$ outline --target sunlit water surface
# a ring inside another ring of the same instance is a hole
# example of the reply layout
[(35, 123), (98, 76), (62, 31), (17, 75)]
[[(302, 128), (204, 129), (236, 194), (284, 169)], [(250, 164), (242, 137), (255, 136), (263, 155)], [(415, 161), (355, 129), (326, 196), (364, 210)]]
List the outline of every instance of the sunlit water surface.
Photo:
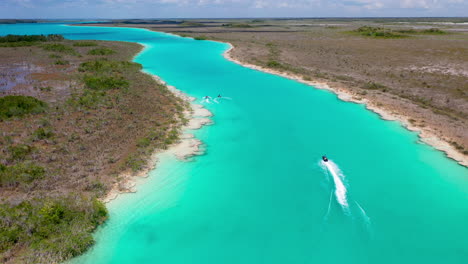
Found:
[[(0, 25), (0, 34), (62, 34), (67, 38), (129, 41), (144, 44), (147, 48), (134, 59), (143, 65), (145, 71), (154, 74), (199, 100), (206, 95), (215, 97), (219, 94), (231, 98), (204, 105), (214, 113), (214, 125), (195, 132), (196, 136), (205, 143), (206, 153), (190, 162), (181, 162), (170, 156), (162, 156), (158, 168), (150, 173), (150, 178), (140, 180), (137, 193), (124, 195), (109, 204), (110, 218), (95, 234), (96, 244), (87, 254), (74, 260), (75, 263), (282, 263), (468, 263), (468, 170), (427, 145), (419, 144), (417, 135), (404, 129), (399, 123), (384, 121), (361, 105), (339, 101), (333, 93), (310, 87), (294, 81), (245, 68), (224, 59), (221, 54), (229, 47), (225, 44), (191, 39), (139, 29), (121, 28), (73, 27), (56, 24), (24, 24), (20, 25)], [(322, 154), (329, 155), (330, 163), (320, 162)]]

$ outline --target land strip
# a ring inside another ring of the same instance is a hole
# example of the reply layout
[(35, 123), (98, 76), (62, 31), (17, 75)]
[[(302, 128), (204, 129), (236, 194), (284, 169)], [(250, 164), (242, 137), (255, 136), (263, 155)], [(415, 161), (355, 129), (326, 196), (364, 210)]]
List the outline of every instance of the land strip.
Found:
[(131, 188), (124, 177), (149, 168), (148, 161), (155, 150), (167, 149), (179, 140), (180, 128), (189, 121), (186, 114), (192, 111), (187, 102), (174, 95), (166, 85), (156, 81), (149, 75), (141, 72), (141, 65), (130, 61), (143, 48), (138, 44), (120, 42), (88, 41), (75, 41), (65, 40), (58, 35), (32, 37), (14, 36), (0, 38), (1, 73), (0, 96), (0, 263), (53, 263), (60, 262), (82, 253), (93, 244), (92, 231), (107, 218), (106, 208), (100, 201), (112, 190), (127, 191)]

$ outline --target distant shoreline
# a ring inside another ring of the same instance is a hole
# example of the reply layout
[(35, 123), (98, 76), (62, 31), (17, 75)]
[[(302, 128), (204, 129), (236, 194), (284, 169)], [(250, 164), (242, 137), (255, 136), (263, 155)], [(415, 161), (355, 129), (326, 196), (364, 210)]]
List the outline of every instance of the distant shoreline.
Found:
[(223, 56), (227, 59), (244, 67), (280, 76), (286, 78), (294, 80), (319, 89), (324, 89), (332, 92), (336, 94), (340, 100), (350, 102), (361, 104), (364, 104), (367, 109), (378, 114), (383, 120), (397, 121), (402, 124), (402, 126), (411, 131), (418, 132), (418, 136), (421, 140), (423, 142), (445, 153), (447, 157), (456, 161), (463, 166), (468, 167), (468, 156), (461, 153), (448, 142), (440, 138), (431, 128), (417, 126), (410, 123), (410, 117), (398, 114), (392, 113), (378, 106), (371, 101), (359, 98), (348, 90), (341, 89), (329, 86), (328, 82), (320, 82), (312, 80), (305, 80), (302, 76), (295, 74), (283, 72), (267, 68), (252, 64), (242, 62), (231, 55), (234, 47), (230, 42), (223, 42), (231, 46), (230, 48), (224, 52)]
[[(280, 71), (244, 62), (242, 62), (239, 58), (235, 58), (232, 54), (234, 47), (232, 43), (216, 40), (209, 40), (212, 41), (221, 42), (230, 45), (230, 48), (222, 55), (227, 59), (242, 66), (252, 69), (280, 76), (297, 81), (316, 88), (328, 90), (336, 94), (340, 100), (356, 103), (364, 104), (367, 109), (376, 113), (384, 120), (398, 121), (402, 126), (411, 131), (418, 132), (418, 135), (421, 141), (431, 146), (440, 151), (444, 152), (447, 157), (454, 160), (464, 167), (468, 167), (468, 156), (463, 154), (447, 141), (442, 138), (431, 128), (412, 124), (409, 120), (412, 118), (408, 115), (398, 114), (388, 111), (383, 108), (378, 106), (375, 102), (367, 99), (362, 99), (362, 97), (352, 92), (348, 89), (338, 88), (326, 81), (306, 80), (300, 75)], [(131, 27), (131, 25), (124, 25), (106, 24), (106, 26), (115, 27)], [(176, 35), (180, 36), (180, 35), (175, 32), (171, 32), (157, 31), (169, 34)], [(98, 24), (88, 24), (84, 26), (103, 26)], [(194, 38), (190, 36), (182, 36), (180, 37)], [(146, 28), (147, 30), (158, 31), (156, 30)], [(143, 27), (135, 27), (139, 29)]]

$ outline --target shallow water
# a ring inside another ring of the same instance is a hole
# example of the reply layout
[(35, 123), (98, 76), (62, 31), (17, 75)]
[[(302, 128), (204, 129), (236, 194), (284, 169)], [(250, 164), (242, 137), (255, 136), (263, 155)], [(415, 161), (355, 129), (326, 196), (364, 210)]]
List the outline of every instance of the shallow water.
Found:
[[(0, 34), (23, 34), (58, 33), (72, 39), (93, 39), (130, 41), (145, 44), (146, 48), (135, 60), (143, 65), (145, 71), (159, 76), (170, 84), (200, 100), (205, 95), (215, 96), (221, 94), (232, 99), (204, 105), (214, 113), (215, 124), (194, 132), (206, 145), (206, 153), (190, 162), (181, 162), (170, 156), (163, 156), (157, 169), (139, 184), (137, 193), (124, 195), (109, 204), (111, 218), (95, 235), (97, 243), (87, 254), (74, 260), (75, 263), (392, 263), (468, 263), (468, 170), (427, 145), (419, 144), (417, 134), (407, 131), (397, 122), (384, 121), (361, 105), (341, 101), (331, 92), (315, 89), (294, 81), (245, 68), (224, 59), (221, 54), (228, 48), (227, 44), (194, 40), (140, 29), (118, 28), (72, 27), (55, 24), (35, 24), (31, 25), (0, 25)], [(326, 153), (336, 166), (326, 166), (320, 159)], [(339, 203), (344, 190), (346, 203)]]

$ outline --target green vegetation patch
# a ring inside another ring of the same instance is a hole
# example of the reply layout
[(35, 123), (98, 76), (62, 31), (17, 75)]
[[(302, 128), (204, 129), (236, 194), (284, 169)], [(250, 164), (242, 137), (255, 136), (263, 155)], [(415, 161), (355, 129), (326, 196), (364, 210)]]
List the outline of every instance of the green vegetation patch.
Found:
[(21, 184), (30, 183), (35, 180), (43, 178), (45, 173), (45, 169), (43, 167), (36, 165), (32, 163), (25, 162), (23, 163), (18, 163), (14, 165), (8, 166), (0, 164), (0, 187), (8, 188), (12, 188), (16, 187)]
[(0, 38), (0, 43), (10, 42), (39, 42), (56, 41), (60, 41), (64, 40), (63, 35), (52, 34), (50, 35), (8, 35), (1, 37)]
[(125, 71), (131, 70), (138, 71), (142, 69), (141, 64), (125, 61), (110, 61), (103, 59), (99, 60), (96, 60), (83, 63), (80, 65), (79, 70), (81, 72), (106, 73), (122, 73)]
[(86, 87), (86, 88), (98, 91), (103, 91), (113, 89), (120, 89), (124, 88), (124, 89), (129, 87), (129, 83), (126, 79), (122, 77), (104, 76), (85, 76), (84, 80)]
[(99, 48), (93, 49), (88, 52), (88, 55), (110, 55), (115, 53), (115, 51), (109, 48), (108, 48), (102, 47), (104, 48)]
[(80, 254), (95, 243), (90, 232), (107, 219), (108, 213), (103, 203), (94, 198), (89, 198), (78, 195), (73, 196), (35, 199), (21, 202), (17, 205), (13, 205), (0, 204), (0, 254), (11, 249), (23, 247), (28, 247), (26, 252), (21, 252), (23, 258), (21, 262), (30, 263), (50, 263), (59, 260), (63, 261)]
[(364, 36), (379, 38), (402, 38), (406, 36), (399, 34), (398, 34), (391, 30), (392, 29), (387, 29), (379, 27), (363, 26), (353, 31), (354, 32)]
[(15, 144), (17, 145), (12, 145), (7, 148), (9, 155), (10, 156), (8, 160), (11, 161), (22, 161), (30, 154), (31, 154), (34, 148), (34, 147), (24, 144)]
[(437, 28), (432, 28), (430, 29), (426, 29), (421, 31), (422, 34), (431, 34), (440, 35), (447, 34), (447, 32)]
[(65, 39), (62, 35), (52, 34), (50, 35), (11, 35), (1, 36), (0, 39), (0, 47), (20, 47), (31, 46), (35, 45), (39, 42), (57, 41), (61, 41)]
[(227, 23), (229, 24), (225, 24), (221, 25), (224, 27), (241, 28), (252, 28), (253, 26), (249, 24), (245, 23)]
[(78, 53), (71, 47), (67, 45), (58, 43), (52, 43), (50, 44), (46, 44), (42, 45), (42, 48), (47, 51), (50, 51), (64, 53), (73, 55), (77, 55)]
[(96, 42), (88, 41), (79, 41), (81, 42), (77, 42), (73, 44), (73, 46), (78, 47), (88, 47), (97, 46), (97, 43)]
[(196, 40), (207, 40), (207, 37), (203, 36), (198, 36), (193, 38)]
[(273, 60), (269, 60), (271, 61), (268, 61), (266, 65), (268, 66), (266, 67), (275, 68), (283, 68), (283, 65), (277, 61)]
[(365, 84), (364, 84), (362, 88), (369, 90), (380, 90), (386, 92), (388, 88), (384, 85), (374, 82), (369, 82)]
[(45, 139), (49, 139), (53, 137), (54, 135), (53, 131), (50, 128), (46, 127), (47, 128), (41, 127), (34, 131), (32, 137), (33, 135), (33, 140), (36, 141)]
[(22, 96), (13, 95), (0, 98), (0, 120), (3, 120), (14, 117), (21, 117), (28, 114), (36, 114), (41, 113), (45, 111), (47, 107), (46, 103), (35, 98), (30, 96)]
[(58, 60), (53, 63), (56, 65), (68, 65), (69, 63), (69, 61), (65, 60)]

